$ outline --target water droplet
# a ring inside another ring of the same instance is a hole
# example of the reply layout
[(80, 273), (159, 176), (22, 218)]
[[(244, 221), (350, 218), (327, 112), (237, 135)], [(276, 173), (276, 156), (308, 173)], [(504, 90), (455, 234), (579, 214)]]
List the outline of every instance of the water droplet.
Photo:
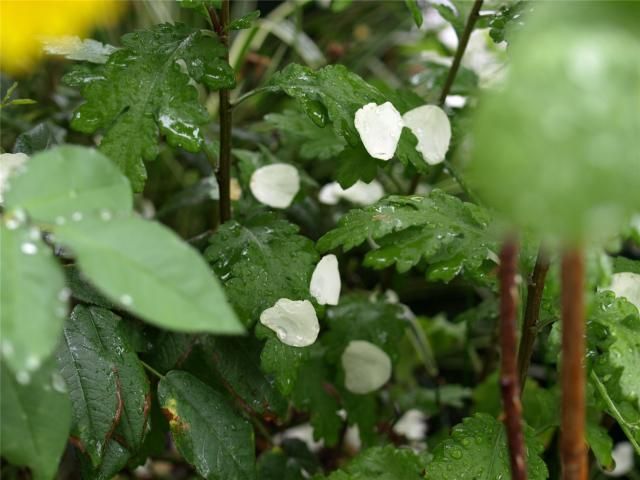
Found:
[(112, 219), (112, 214), (109, 210), (105, 209), (102, 209), (100, 212), (100, 218), (105, 221), (108, 221)]
[(32, 371), (36, 370), (40, 367), (41, 363), (40, 358), (34, 355), (31, 355), (27, 357), (25, 367), (26, 365), (27, 370), (31, 370)]
[(7, 217), (5, 220), (5, 226), (10, 230), (14, 230), (18, 228), (19, 224), (19, 223), (16, 219), (11, 217)]
[(66, 317), (67, 313), (67, 310), (66, 305), (62, 305), (55, 308), (55, 314), (58, 318), (62, 318)]
[(3, 340), (1, 344), (1, 349), (2, 353), (5, 357), (9, 357), (13, 355), (14, 351), (13, 344), (7, 340)]
[(58, 295), (58, 299), (62, 302), (67, 302), (69, 299), (71, 295), (71, 291), (69, 288), (65, 287), (61, 289)]
[(55, 223), (58, 225), (63, 225), (66, 221), (66, 220), (63, 216), (59, 216), (55, 218)]
[(61, 374), (57, 372), (54, 372), (51, 377), (52, 385), (54, 389), (55, 390), (61, 393), (66, 393), (67, 391), (67, 386), (65, 381)]
[(459, 459), (462, 458), (462, 453), (459, 449), (455, 448), (452, 448), (450, 452), (451, 457), (455, 459)]
[(21, 371), (16, 374), (16, 380), (19, 384), (24, 385), (28, 384), (29, 383), (31, 378), (29, 373), (25, 371)]
[(133, 303), (133, 299), (130, 295), (126, 294), (124, 294), (120, 296), (120, 303), (121, 303), (125, 306), (131, 306)]
[(26, 242), (21, 245), (21, 252), (27, 255), (35, 255), (38, 251), (37, 247), (34, 243), (28, 242)]
[(72, 212), (71, 219), (74, 221), (81, 221), (83, 217), (83, 216), (81, 212), (74, 212), (73, 214)]

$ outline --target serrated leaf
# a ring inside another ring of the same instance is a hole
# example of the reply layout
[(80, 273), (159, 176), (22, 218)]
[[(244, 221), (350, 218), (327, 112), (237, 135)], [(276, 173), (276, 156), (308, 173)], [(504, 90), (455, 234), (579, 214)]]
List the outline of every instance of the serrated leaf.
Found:
[[(338, 154), (345, 148), (346, 144), (342, 137), (338, 136), (333, 129), (327, 128), (321, 128), (316, 125), (304, 114), (290, 110), (286, 110), (282, 113), (270, 113), (265, 116), (265, 121), (282, 132), (286, 134), (285, 140), (294, 141), (300, 144), (300, 156), (304, 159), (315, 159), (324, 160), (332, 158)], [(373, 159), (374, 166), (378, 163)]]
[(74, 309), (64, 329), (64, 341), (57, 354), (62, 374), (68, 387), (73, 407), (73, 433), (79, 440), (95, 467), (100, 465), (105, 454), (109, 440), (116, 434), (132, 453), (141, 447), (147, 427), (149, 393), (149, 383), (143, 368), (131, 346), (126, 342), (121, 332), (120, 318), (108, 310), (98, 307), (87, 307), (79, 304)]
[[(363, 480), (367, 479), (386, 480), (418, 480), (423, 478), (423, 473), (425, 469), (424, 460), (409, 448), (399, 448), (388, 445), (383, 447), (373, 447), (363, 451), (357, 456), (343, 469), (329, 475), (328, 480)], [(440, 480), (451, 477), (443, 475)]]
[(418, 5), (418, 0), (405, 0), (405, 3), (410, 12), (417, 27), (421, 27), (423, 20), (423, 16), (421, 8), (419, 4)]
[(55, 477), (59, 461), (65, 449), (71, 420), (71, 406), (58, 374), (54, 360), (42, 366), (25, 384), (17, 382), (15, 375), (9, 371), (4, 361), (0, 366), (0, 402), (1, 422), (0, 435), (2, 439), (0, 450), (2, 458), (16, 465), (24, 465), (31, 468), (34, 480), (51, 480)]
[[(288, 95), (296, 99), (302, 109), (316, 125), (323, 127), (331, 121), (335, 133), (353, 147), (363, 146), (354, 123), (356, 111), (365, 105), (371, 103), (382, 104), (390, 100), (397, 110), (403, 113), (424, 103), (419, 97), (406, 95), (386, 95), (340, 64), (328, 66), (316, 71), (296, 64), (290, 64), (272, 77), (270, 86), (281, 90)], [(427, 172), (429, 167), (415, 148), (417, 141), (407, 128), (402, 133), (395, 153), (396, 157), (406, 165), (411, 164), (420, 172)]]
[(151, 323), (174, 331), (224, 333), (241, 333), (243, 329), (226, 300), (219, 282), (197, 252), (167, 228), (159, 224), (133, 217), (115, 219), (108, 221), (82, 221), (57, 227), (54, 231), (56, 240), (69, 248), (75, 254), (80, 270), (102, 293), (115, 302)]
[(343, 422), (337, 413), (340, 407), (335, 395), (331, 395), (327, 387), (329, 375), (328, 369), (321, 357), (315, 356), (301, 366), (292, 397), (293, 402), (297, 408), (310, 414), (310, 422), (313, 428), (314, 438), (318, 440), (323, 439), (326, 446), (335, 446), (338, 441)]
[(502, 5), (489, 21), (489, 25), (490, 29), (489, 34), (495, 43), (499, 43), (505, 41), (509, 41), (514, 34), (521, 30), (525, 24), (522, 17), (527, 13), (527, 8), (531, 9), (531, 2), (516, 0), (506, 5)]
[(600, 292), (594, 300), (587, 326), (588, 357), (591, 361), (591, 380), (598, 393), (605, 401), (608, 413), (617, 420), (636, 449), (640, 454), (640, 380), (637, 374), (637, 367), (640, 363), (640, 314), (635, 306), (623, 298), (616, 298), (612, 292)]
[(256, 10), (246, 14), (239, 18), (232, 20), (229, 26), (229, 30), (238, 30), (250, 28), (253, 24), (260, 16), (260, 10)]
[(175, 444), (185, 460), (192, 464), (200, 475), (210, 480), (255, 480), (254, 440), (252, 427), (234, 411), (220, 394), (188, 373), (179, 371), (171, 371), (158, 384), (158, 395), (164, 413), (168, 420)]
[(427, 196), (391, 196), (369, 207), (352, 210), (339, 221), (337, 228), (324, 235), (318, 242), (318, 249), (323, 252), (341, 246), (347, 251), (371, 238), (380, 246), (365, 255), (364, 264), (379, 270), (395, 264), (398, 272), (404, 272), (417, 265), (423, 260), (428, 264), (427, 277), (433, 280), (449, 281), (459, 274), (483, 281), (491, 264), (488, 259), (489, 254), (499, 249), (490, 232), (491, 217), (486, 210), (476, 205), (464, 202), (439, 190), (434, 190)]
[[(505, 431), (503, 424), (493, 417), (482, 413), (478, 413), (470, 417), (465, 418), (462, 423), (454, 427), (450, 438), (440, 443), (433, 452), (433, 460), (427, 465), (425, 479), (430, 480), (440, 480), (446, 478), (454, 478), (458, 480), (491, 480), (499, 478), (511, 478)], [(543, 480), (549, 477), (547, 468), (540, 456), (544, 448), (536, 439), (531, 429), (527, 427), (525, 431), (525, 438), (527, 453), (526, 461), (528, 476), (531, 480)]]
[(152, 160), (157, 156), (159, 133), (164, 134), (169, 144), (193, 152), (199, 151), (202, 146), (201, 128), (209, 119), (205, 108), (199, 103), (196, 89), (189, 84), (190, 79), (203, 83), (212, 89), (229, 88), (235, 84), (234, 72), (224, 58), (225, 48), (215, 37), (206, 35), (202, 31), (179, 24), (161, 24), (150, 29), (127, 34), (122, 39), (123, 48), (113, 53), (105, 65), (96, 68), (85, 74), (78, 73), (65, 77), (67, 83), (80, 87), (87, 101), (76, 110), (71, 123), (72, 128), (84, 133), (93, 133), (100, 129), (105, 131), (99, 148), (118, 165), (130, 180), (134, 191), (142, 191), (146, 178), (146, 170), (143, 162)]
[(36, 125), (29, 130), (20, 134), (16, 139), (13, 149), (13, 153), (24, 153), (28, 155), (33, 155), (40, 151), (49, 149), (56, 145), (63, 143), (66, 135), (66, 130), (49, 121), (45, 121)]
[(37, 154), (29, 160), (23, 173), (11, 177), (11, 188), (5, 195), (5, 206), (8, 210), (20, 208), (26, 210), (29, 216), (37, 221), (53, 224), (61, 224), (91, 216), (129, 214), (132, 210), (133, 201), (129, 183), (108, 158), (93, 149), (76, 146), (62, 146)]
[(61, 268), (56, 261), (50, 248), (40, 238), (40, 232), (36, 229), (27, 229), (21, 226), (11, 229), (6, 223), (11, 221), (6, 219), (0, 226), (0, 329), (2, 333), (1, 350), (3, 359), (14, 372), (24, 376), (30, 370), (35, 370), (56, 348), (67, 312), (68, 295), (65, 289), (65, 280)]
[[(224, 285), (228, 297), (242, 322), (247, 326), (254, 325), (262, 311), (274, 305), (277, 300), (284, 298), (295, 300), (310, 300), (309, 285), (312, 273), (319, 256), (310, 240), (298, 234), (298, 227), (270, 213), (257, 214), (243, 223), (232, 220), (222, 225), (210, 240), (210, 245), (205, 252), (205, 256)], [(248, 296), (247, 291), (253, 292)]]

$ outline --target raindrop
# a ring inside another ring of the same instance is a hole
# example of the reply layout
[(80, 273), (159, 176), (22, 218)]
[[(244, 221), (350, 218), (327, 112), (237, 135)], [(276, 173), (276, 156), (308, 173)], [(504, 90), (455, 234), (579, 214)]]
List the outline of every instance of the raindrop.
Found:
[(130, 295), (126, 294), (124, 294), (120, 296), (120, 303), (121, 303), (126, 306), (131, 306), (133, 303), (133, 299)]
[(71, 295), (71, 291), (69, 288), (65, 287), (61, 289), (58, 295), (58, 299), (62, 302), (67, 302), (69, 299)]
[(66, 393), (67, 391), (67, 386), (61, 374), (57, 372), (54, 372), (51, 377), (53, 389), (60, 393)]
[(73, 214), (72, 212), (71, 219), (74, 221), (81, 221), (83, 217), (83, 216), (81, 212), (74, 212)]
[(26, 242), (21, 245), (21, 252), (27, 255), (35, 255), (38, 251), (37, 247), (34, 243), (28, 242)]
[(2, 353), (5, 357), (9, 357), (13, 355), (14, 351), (13, 344), (7, 340), (3, 340), (1, 344), (1, 349)]
[(26, 361), (26, 365), (27, 370), (31, 370), (32, 371), (36, 370), (40, 367), (41, 363), (40, 358), (34, 355), (31, 355), (27, 357)]
[(21, 371), (16, 374), (16, 380), (19, 384), (24, 385), (28, 384), (29, 383), (31, 378), (29, 373), (25, 371)]
[(105, 221), (108, 221), (112, 219), (112, 214), (109, 210), (105, 209), (102, 209), (100, 212), (100, 218)]
[(64, 217), (63, 216), (59, 216), (55, 218), (55, 223), (58, 225), (63, 225), (66, 221)]

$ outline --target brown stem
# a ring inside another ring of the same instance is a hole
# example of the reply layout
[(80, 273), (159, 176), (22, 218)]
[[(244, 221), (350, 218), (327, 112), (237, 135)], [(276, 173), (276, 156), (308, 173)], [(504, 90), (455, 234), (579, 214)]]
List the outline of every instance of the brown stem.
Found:
[(499, 277), (500, 281), (500, 335), (501, 361), (500, 382), (505, 419), (504, 421), (507, 434), (512, 480), (526, 480), (527, 476), (525, 460), (526, 457), (522, 424), (522, 408), (520, 400), (520, 390), (517, 372), (517, 315), (518, 289), (516, 281), (518, 258), (518, 246), (516, 238), (508, 238), (503, 245), (500, 255)]
[(521, 393), (524, 391), (535, 340), (538, 332), (538, 326), (540, 309), (546, 277), (549, 269), (549, 261), (548, 254), (542, 246), (538, 250), (535, 266), (527, 288), (527, 297), (522, 330), (522, 334), (518, 351), (518, 368)]
[[(232, 110), (230, 102), (230, 91), (222, 88), (219, 92), (219, 103), (220, 113), (219, 117), (220, 127), (220, 143), (219, 166), (217, 174), (217, 178), (219, 186), (219, 208), (220, 224), (228, 221), (231, 217), (230, 182), (231, 156), (231, 147)], [(228, 35), (228, 27), (230, 19), (230, 0), (222, 0), (220, 15), (220, 27), (218, 34), (222, 43), (227, 49), (226, 59), (228, 62), (228, 48), (229, 44)]]
[[(456, 78), (463, 57), (476, 22), (479, 16), (479, 13), (484, 0), (475, 0), (468, 17), (463, 32), (461, 36), (450, 68), (439, 98), (439, 105), (443, 106)], [(409, 189), (408, 194), (414, 194), (419, 183), (420, 174), (416, 173), (412, 179)]]
[(562, 310), (562, 336), (561, 377), (562, 395), (561, 418), (561, 439), (560, 443), (563, 480), (586, 480), (588, 468), (585, 438), (585, 385), (586, 381), (584, 364), (585, 346), (584, 270), (583, 252), (581, 248), (566, 250), (562, 258), (561, 272), (562, 288), (561, 296)]

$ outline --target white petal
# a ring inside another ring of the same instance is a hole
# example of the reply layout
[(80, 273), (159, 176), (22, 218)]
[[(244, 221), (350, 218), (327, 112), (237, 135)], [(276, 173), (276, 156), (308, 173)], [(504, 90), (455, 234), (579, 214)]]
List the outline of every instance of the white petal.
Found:
[(250, 182), (250, 189), (255, 198), (262, 203), (274, 208), (287, 208), (299, 190), (300, 184), (299, 174), (296, 168), (291, 165), (282, 163), (276, 163), (259, 168), (252, 174)]
[(449, 120), (445, 112), (437, 106), (431, 105), (425, 105), (414, 109), (404, 114), (403, 119), (406, 126), (411, 130), (418, 140), (416, 148), (423, 156), (426, 163), (433, 165), (440, 163), (443, 161), (448, 150), (451, 138), (451, 128)]
[(385, 352), (375, 345), (369, 342), (360, 340), (355, 340), (350, 342), (344, 351), (341, 360), (343, 368), (345, 372), (345, 387), (353, 393), (360, 394), (366, 394), (374, 391), (381, 387), (390, 379), (392, 367), (390, 358)]
[(402, 118), (400, 114), (389, 101), (381, 105), (370, 103), (360, 108), (355, 115), (355, 126), (368, 153), (374, 158), (384, 160), (388, 160), (392, 158), (394, 154), (402, 132), (403, 124)]
[(340, 185), (336, 182), (331, 182), (331, 183), (324, 185), (319, 192), (318, 197), (319, 202), (328, 205), (336, 205), (340, 200), (344, 191)]
[(337, 305), (339, 300), (341, 286), (341, 282), (336, 255), (330, 254), (323, 256), (315, 268), (311, 278), (310, 287), (310, 292), (320, 305)]
[(303, 423), (305, 424), (296, 425), (274, 435), (273, 440), (274, 444), (281, 445), (285, 440), (294, 439), (300, 440), (306, 444), (310, 451), (317, 452), (325, 446), (323, 440), (317, 441), (314, 438), (314, 428), (308, 423)]
[(618, 477), (623, 476), (632, 471), (634, 467), (634, 449), (630, 442), (621, 442), (616, 444), (612, 452), (612, 456), (615, 463), (615, 468), (610, 472), (605, 472), (606, 476)]
[(8, 153), (4, 154), (0, 154), (0, 203), (3, 203), (3, 193), (7, 187), (10, 175), (17, 171), (26, 163), (29, 158), (25, 153), (15, 153), (17, 154)]
[(381, 184), (375, 180), (369, 183), (365, 183), (359, 180), (357, 182), (342, 193), (342, 197), (350, 201), (355, 204), (367, 206), (375, 203), (384, 196), (384, 190)]
[(628, 272), (624, 272), (620, 273), (612, 274), (612, 284), (606, 289), (613, 291), (617, 297), (623, 297), (636, 306), (640, 311), (640, 274)]
[(427, 430), (427, 426), (426, 422), (427, 418), (421, 410), (414, 409), (410, 409), (403, 414), (401, 418), (397, 421), (393, 427), (394, 432), (405, 437), (409, 440), (417, 441), (425, 438)]
[(260, 322), (267, 327), (274, 331), (281, 342), (287, 345), (297, 347), (304, 347), (313, 344), (317, 338), (319, 331), (319, 322), (314, 307), (308, 300), (296, 301), (283, 298), (277, 301), (274, 306), (264, 310), (260, 316)]

